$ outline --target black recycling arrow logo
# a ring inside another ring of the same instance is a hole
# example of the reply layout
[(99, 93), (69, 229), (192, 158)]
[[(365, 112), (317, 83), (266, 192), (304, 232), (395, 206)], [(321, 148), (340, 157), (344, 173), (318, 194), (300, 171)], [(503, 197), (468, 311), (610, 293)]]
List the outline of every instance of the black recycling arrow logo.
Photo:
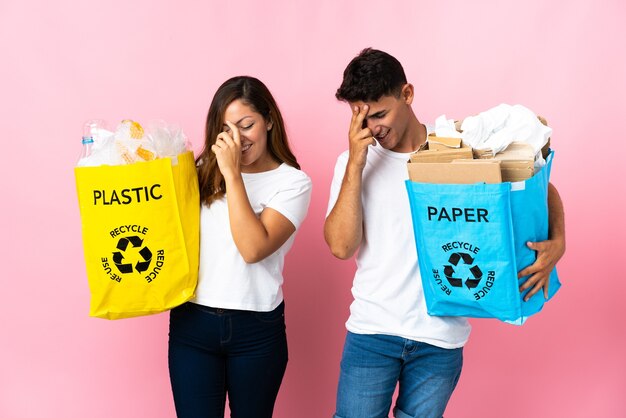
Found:
[(447, 266), (444, 266), (444, 274), (449, 282), (453, 287), (462, 287), (462, 279), (458, 278), (454, 278), (455, 271), (453, 267), (449, 265), (445, 265)]
[(474, 279), (467, 278), (465, 282), (466, 286), (470, 289), (476, 288), (480, 282), (483, 274), (479, 267), (477, 265), (473, 266), (469, 269), (472, 274), (473, 278)]
[(135, 267), (136, 271), (142, 273), (140, 272), (146, 271), (149, 267), (152, 257), (152, 253), (146, 246), (139, 251), (139, 253), (142, 257), (144, 261), (138, 261)]
[[(133, 246), (130, 248), (140, 248), (143, 244), (143, 240), (137, 236), (120, 237), (116, 247), (119, 251), (114, 251), (112, 259), (120, 273), (125, 274), (133, 272), (133, 263), (125, 261), (125, 254), (130, 244)], [(152, 253), (146, 245), (137, 252), (140, 257), (134, 268), (137, 272), (141, 273), (149, 269), (152, 258)]]
[(454, 267), (457, 267), (460, 261), (463, 260), (463, 265), (470, 265), (469, 271), (473, 277), (466, 277), (465, 283), (466, 287), (470, 290), (477, 287), (482, 278), (483, 274), (478, 265), (472, 265), (476, 260), (466, 253), (452, 253), (447, 261), (452, 265), (444, 265), (444, 275), (452, 287), (463, 287), (463, 279), (458, 277), (454, 277), (456, 274)]

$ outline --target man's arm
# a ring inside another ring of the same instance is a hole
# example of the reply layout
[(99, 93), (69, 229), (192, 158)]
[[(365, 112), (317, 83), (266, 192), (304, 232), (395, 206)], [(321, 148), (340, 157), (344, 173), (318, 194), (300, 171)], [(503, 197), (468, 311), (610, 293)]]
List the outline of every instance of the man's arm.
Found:
[(363, 230), (363, 214), (361, 198), (362, 182), (362, 174), (366, 161), (368, 146), (376, 143), (369, 128), (361, 128), (369, 109), (367, 104), (360, 109), (356, 105), (353, 109), (349, 135), (349, 155), (346, 169), (336, 203), (326, 219), (324, 227), (324, 237), (333, 255), (341, 259), (348, 259), (356, 252), (362, 240)]
[(558, 261), (563, 255), (565, 251), (565, 231), (563, 203), (555, 187), (550, 183), (548, 187), (549, 232), (548, 240), (540, 242), (527, 242), (529, 248), (537, 252), (536, 262), (519, 272), (518, 278), (531, 275), (525, 283), (520, 288), (520, 293), (532, 287), (526, 296), (525, 300), (529, 299), (543, 287), (544, 296), (547, 300), (548, 294), (548, 287), (550, 274)]

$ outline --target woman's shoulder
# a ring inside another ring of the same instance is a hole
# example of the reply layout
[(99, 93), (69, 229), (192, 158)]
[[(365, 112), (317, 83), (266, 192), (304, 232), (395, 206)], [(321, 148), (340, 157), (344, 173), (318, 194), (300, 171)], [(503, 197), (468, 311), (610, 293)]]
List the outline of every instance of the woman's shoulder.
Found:
[(289, 165), (290, 164), (283, 163), (279, 168), (280, 171), (281, 169), (281, 174), (287, 177), (287, 176), (294, 179), (306, 179), (310, 180), (310, 177), (301, 169), (299, 169)]

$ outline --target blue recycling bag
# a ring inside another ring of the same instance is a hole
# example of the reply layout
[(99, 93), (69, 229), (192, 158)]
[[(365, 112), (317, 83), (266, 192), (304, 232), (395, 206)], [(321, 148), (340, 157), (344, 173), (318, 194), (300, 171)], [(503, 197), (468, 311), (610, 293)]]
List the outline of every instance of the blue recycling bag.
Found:
[[(518, 272), (533, 263), (536, 258), (535, 252), (527, 247), (527, 241), (545, 241), (548, 237), (548, 211), (547, 198), (549, 177), (554, 154), (551, 150), (544, 167), (531, 178), (522, 182), (506, 182), (495, 184), (441, 184), (419, 183), (407, 180), (406, 185), (409, 198), (422, 281), (428, 313), (435, 316), (460, 316), (486, 318), (495, 318), (517, 325), (523, 324), (528, 317), (540, 311), (545, 301), (543, 291), (538, 292), (526, 302), (522, 300), (529, 290), (519, 293), (519, 287), (528, 277), (517, 279)], [(558, 291), (560, 284), (555, 267), (551, 274), (549, 284), (548, 301)]]

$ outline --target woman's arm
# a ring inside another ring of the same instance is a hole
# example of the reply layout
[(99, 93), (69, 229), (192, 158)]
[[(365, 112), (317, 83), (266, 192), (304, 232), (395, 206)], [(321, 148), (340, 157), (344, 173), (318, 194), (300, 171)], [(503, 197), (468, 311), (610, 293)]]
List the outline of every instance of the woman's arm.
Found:
[(262, 260), (276, 251), (286, 242), (296, 229), (291, 221), (274, 209), (266, 208), (258, 218), (251, 206), (247, 195), (240, 168), (241, 146), (239, 130), (235, 125), (227, 121), (226, 124), (230, 127), (233, 137), (225, 132), (220, 133), (212, 150), (216, 155), (219, 167), (225, 179), (231, 232), (235, 243), (241, 255), (247, 263), (254, 263)]

